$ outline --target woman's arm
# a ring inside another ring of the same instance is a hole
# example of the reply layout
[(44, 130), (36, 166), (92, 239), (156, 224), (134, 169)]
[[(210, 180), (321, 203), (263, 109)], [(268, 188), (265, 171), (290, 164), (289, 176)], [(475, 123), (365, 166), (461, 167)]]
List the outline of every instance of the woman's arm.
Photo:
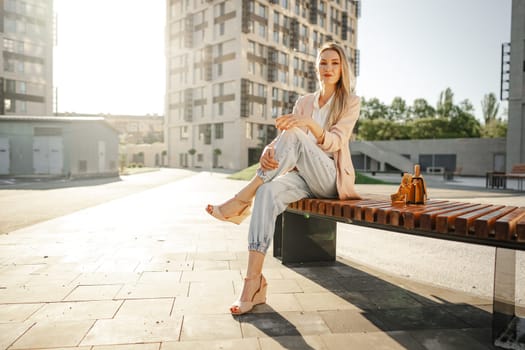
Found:
[(354, 95), (350, 97), (349, 104), (346, 111), (341, 119), (327, 131), (324, 133), (324, 139), (320, 142), (319, 147), (327, 152), (336, 152), (347, 142), (351, 135), (356, 122), (359, 116), (360, 106), (360, 99)]

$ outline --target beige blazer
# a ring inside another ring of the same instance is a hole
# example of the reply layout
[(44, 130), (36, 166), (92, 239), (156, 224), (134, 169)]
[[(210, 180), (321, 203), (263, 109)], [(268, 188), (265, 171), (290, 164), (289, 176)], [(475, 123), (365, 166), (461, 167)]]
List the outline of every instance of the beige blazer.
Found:
[[(333, 153), (337, 171), (337, 177), (336, 182), (339, 199), (359, 199), (360, 197), (355, 190), (355, 173), (351, 158), (349, 143), (352, 131), (359, 116), (360, 108), (360, 99), (355, 95), (351, 95), (347, 110), (341, 120), (326, 131), (323, 143), (318, 145), (322, 150)], [(297, 101), (293, 110), (293, 113), (300, 117), (305, 117), (312, 118), (314, 103), (314, 93), (300, 97)]]

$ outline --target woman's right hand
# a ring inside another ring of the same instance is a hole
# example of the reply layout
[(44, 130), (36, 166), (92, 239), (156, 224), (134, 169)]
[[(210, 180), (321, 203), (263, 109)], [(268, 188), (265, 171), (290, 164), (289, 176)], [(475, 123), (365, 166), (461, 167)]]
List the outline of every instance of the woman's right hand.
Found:
[(260, 165), (262, 170), (265, 171), (272, 170), (277, 168), (279, 164), (274, 158), (275, 152), (274, 148), (271, 146), (266, 146), (264, 149), (262, 154), (260, 158)]

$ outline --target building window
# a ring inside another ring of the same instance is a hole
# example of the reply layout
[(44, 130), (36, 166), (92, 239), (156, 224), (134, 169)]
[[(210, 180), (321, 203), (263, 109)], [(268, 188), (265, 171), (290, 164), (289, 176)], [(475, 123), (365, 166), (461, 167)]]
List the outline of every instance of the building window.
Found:
[(198, 153), (200, 154), (197, 154), (197, 162), (203, 162), (204, 160), (203, 154), (202, 153)]
[(182, 126), (180, 129), (180, 138), (181, 140), (186, 139), (188, 139), (188, 126)]
[(11, 99), (5, 99), (4, 102), (5, 111), (8, 112), (15, 112), (15, 105)]
[(253, 139), (253, 124), (248, 122), (246, 124), (246, 135), (245, 135), (247, 139)]
[(215, 126), (215, 139), (223, 139), (224, 137), (224, 124), (222, 123), (216, 123)]

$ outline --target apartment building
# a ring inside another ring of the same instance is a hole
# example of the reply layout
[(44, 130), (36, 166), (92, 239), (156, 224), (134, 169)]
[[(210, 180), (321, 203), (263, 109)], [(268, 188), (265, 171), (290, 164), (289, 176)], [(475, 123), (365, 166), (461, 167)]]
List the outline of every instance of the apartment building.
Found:
[(204, 168), (219, 167), (230, 169), (241, 169), (258, 161), (262, 147), (276, 136), (274, 117), (291, 112), (297, 97), (316, 89), (315, 60), (318, 48), (326, 41), (334, 41), (344, 46), (355, 74), (359, 73), (359, 52), (357, 48), (357, 22), (360, 15), (360, 2), (353, 0), (215, 0), (167, 0), (166, 51), (166, 90), (165, 125), (169, 164), (173, 167), (195, 166)]
[(506, 170), (509, 172), (514, 164), (525, 163), (525, 0), (512, 0), (512, 6), (510, 56), (510, 88), (508, 101), (509, 103), (509, 110), (507, 138), (507, 149)]
[(1, 60), (3, 68), (0, 75), (1, 88), (0, 93), (0, 115), (52, 115), (53, 107), (52, 53), (53, 47), (53, 0), (0, 0), (0, 26), (2, 30), (0, 34), (3, 45)]

